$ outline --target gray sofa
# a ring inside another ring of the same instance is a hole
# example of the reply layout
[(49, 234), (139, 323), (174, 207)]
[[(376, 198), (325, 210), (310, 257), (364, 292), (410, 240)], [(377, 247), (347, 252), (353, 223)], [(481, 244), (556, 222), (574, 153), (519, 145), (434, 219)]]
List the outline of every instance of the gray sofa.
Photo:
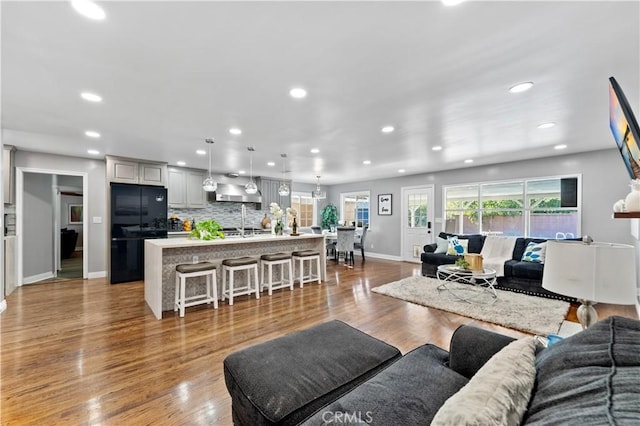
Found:
[[(234, 423), (238, 425), (304, 424), (309, 425), (338, 424), (429, 424), (445, 401), (462, 389), (490, 358), (513, 340), (509, 337), (469, 326), (462, 326), (456, 330), (452, 338), (449, 352), (430, 344), (421, 346), (403, 356), (393, 347), (338, 321), (332, 321), (233, 353), (224, 360), (225, 381), (231, 397)], [(530, 356), (535, 356), (534, 384), (531, 392), (525, 395), (523, 424), (640, 424), (640, 321), (619, 317), (610, 317), (583, 331)]]
[[(536, 296), (575, 302), (575, 298), (570, 297), (551, 292), (542, 287), (542, 279), (544, 264), (527, 262), (521, 260), (527, 246), (530, 242), (542, 243), (547, 239), (528, 238), (518, 237), (516, 241), (511, 260), (505, 261), (503, 277), (498, 277), (496, 288)], [(424, 245), (424, 251), (421, 255), (422, 267), (422, 276), (436, 277), (437, 266), (447, 264), (454, 264), (457, 259), (464, 256), (449, 255), (442, 253), (435, 253), (438, 244)], [(438, 237), (445, 239), (450, 236), (455, 236), (463, 240), (468, 240), (468, 253), (480, 253), (484, 244), (485, 236), (478, 234), (460, 235), (441, 232)]]

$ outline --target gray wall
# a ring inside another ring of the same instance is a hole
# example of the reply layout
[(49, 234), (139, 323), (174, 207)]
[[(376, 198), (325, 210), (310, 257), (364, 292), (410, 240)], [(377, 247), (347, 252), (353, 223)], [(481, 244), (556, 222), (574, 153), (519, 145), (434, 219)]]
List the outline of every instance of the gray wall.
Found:
[(53, 221), (54, 215), (52, 195), (52, 175), (32, 173), (24, 173), (23, 210), (23, 276), (27, 279), (34, 276), (45, 274), (52, 276), (54, 271), (53, 254)]
[[(372, 231), (367, 237), (367, 247), (371, 252), (394, 257), (401, 257), (401, 237), (398, 231), (401, 227), (401, 188), (408, 186), (433, 184), (435, 191), (435, 218), (442, 218), (442, 193), (443, 185), (541, 177), (578, 173), (582, 174), (582, 234), (589, 234), (597, 241), (601, 241), (633, 244), (628, 220), (612, 220), (612, 206), (614, 202), (625, 197), (629, 190), (630, 179), (616, 148), (573, 155), (567, 155), (478, 167), (462, 168), (455, 170), (394, 178), (360, 182), (331, 186), (328, 190), (328, 201), (339, 207), (340, 203), (340, 193), (369, 190), (371, 194), (371, 225)], [(381, 193), (393, 193), (392, 216), (377, 216), (377, 196)], [(435, 229), (435, 235), (442, 230), (439, 222)]]
[[(87, 197), (88, 211), (84, 212), (85, 220), (89, 221), (88, 235), (84, 237), (86, 249), (88, 254), (88, 271), (89, 277), (102, 275), (106, 273), (106, 250), (108, 249), (106, 225), (108, 220), (106, 206), (106, 175), (104, 159), (96, 160), (29, 152), (18, 150), (15, 157), (16, 167), (36, 168), (64, 172), (83, 172), (88, 174), (88, 191), (83, 197)], [(92, 223), (92, 217), (102, 217), (102, 223)], [(25, 277), (26, 275), (27, 260), (24, 264)]]

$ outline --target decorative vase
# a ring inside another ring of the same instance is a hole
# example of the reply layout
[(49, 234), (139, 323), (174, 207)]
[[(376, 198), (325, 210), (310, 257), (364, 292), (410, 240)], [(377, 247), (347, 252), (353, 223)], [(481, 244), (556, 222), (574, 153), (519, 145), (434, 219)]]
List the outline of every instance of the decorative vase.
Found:
[(283, 233), (283, 225), (281, 221), (279, 219), (276, 223), (275, 227), (274, 227), (276, 235), (282, 235)]
[(631, 185), (632, 191), (626, 196), (625, 201), (625, 208), (627, 212), (640, 212), (640, 180), (632, 180)]

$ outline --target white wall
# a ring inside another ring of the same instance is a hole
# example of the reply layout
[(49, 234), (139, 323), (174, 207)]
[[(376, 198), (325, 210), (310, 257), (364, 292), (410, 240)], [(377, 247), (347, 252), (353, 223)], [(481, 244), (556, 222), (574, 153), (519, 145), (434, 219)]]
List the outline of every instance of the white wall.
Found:
[(23, 218), (23, 275), (26, 282), (31, 282), (52, 277), (54, 273), (53, 235), (54, 229), (54, 214), (52, 194), (52, 189), (53, 180), (51, 175), (32, 173), (24, 173)]
[[(89, 221), (88, 233), (85, 237), (85, 248), (88, 254), (88, 278), (103, 276), (106, 274), (106, 252), (108, 246), (106, 226), (108, 221), (106, 215), (106, 178), (105, 163), (103, 159), (96, 160), (23, 151), (18, 149), (15, 156), (15, 167), (31, 168), (82, 173), (88, 173), (88, 192), (82, 195), (87, 198), (88, 207), (84, 214), (85, 220)], [(92, 217), (98, 217), (102, 218), (102, 223), (93, 223)]]
[[(330, 186), (327, 200), (335, 205), (340, 207), (340, 193), (367, 190), (371, 191), (371, 224), (372, 232), (367, 235), (367, 249), (373, 253), (394, 257), (401, 257), (401, 237), (399, 231), (401, 227), (401, 187), (406, 186), (433, 184), (435, 189), (435, 210), (436, 218), (442, 218), (443, 213), (442, 200), (442, 189), (444, 185), (540, 177), (578, 173), (582, 174), (582, 235), (589, 234), (597, 241), (633, 244), (628, 220), (612, 220), (612, 205), (619, 199), (624, 198), (629, 191), (630, 178), (616, 148), (606, 150), (570, 155), (476, 167), (465, 167), (455, 170), (337, 185)], [(377, 195), (383, 193), (393, 193), (392, 216), (377, 216)], [(436, 224), (435, 234), (441, 231), (440, 224)]]

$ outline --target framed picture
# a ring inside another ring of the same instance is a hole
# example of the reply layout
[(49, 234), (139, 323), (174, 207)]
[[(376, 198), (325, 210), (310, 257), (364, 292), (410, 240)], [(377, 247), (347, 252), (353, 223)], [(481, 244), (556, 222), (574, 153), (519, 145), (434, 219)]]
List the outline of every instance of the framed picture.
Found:
[(69, 224), (82, 224), (83, 222), (83, 205), (73, 204), (69, 204), (69, 208), (68, 221)]
[(392, 215), (392, 194), (378, 194), (378, 215)]

